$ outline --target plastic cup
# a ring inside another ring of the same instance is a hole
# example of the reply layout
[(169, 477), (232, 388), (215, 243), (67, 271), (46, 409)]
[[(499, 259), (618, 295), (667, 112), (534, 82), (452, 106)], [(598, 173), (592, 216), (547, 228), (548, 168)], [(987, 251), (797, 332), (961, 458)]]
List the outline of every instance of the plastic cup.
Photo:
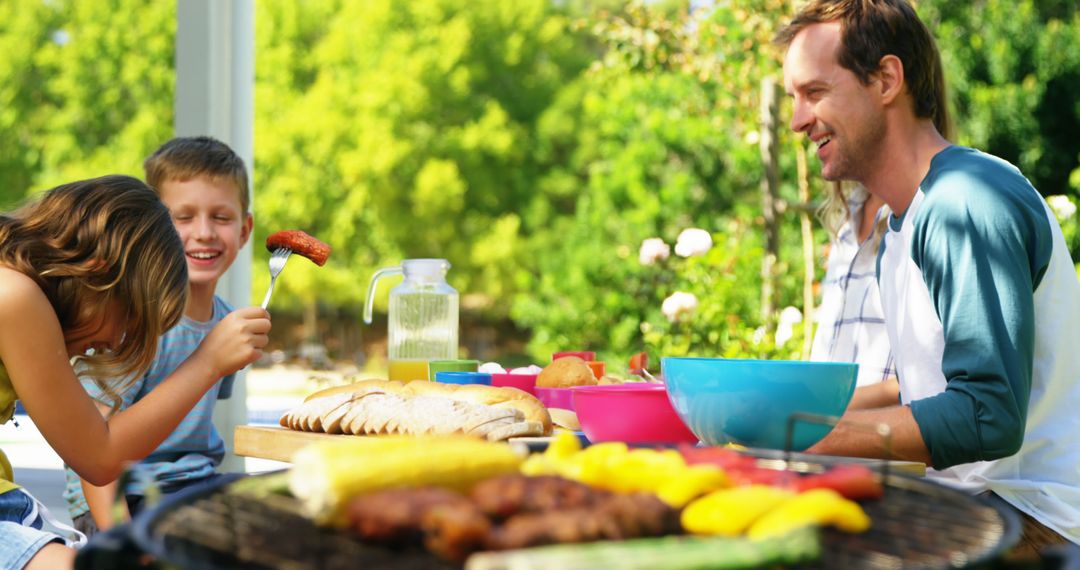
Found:
[(562, 358), (571, 356), (580, 358), (586, 361), (594, 361), (596, 356), (594, 351), (564, 351), (562, 352), (555, 352), (552, 356), (552, 361)]
[(415, 380), (425, 380), (429, 379), (429, 364), (427, 360), (419, 359), (391, 359), (388, 364), (388, 380), (395, 381), (407, 382)]
[(493, 373), (491, 377), (491, 382), (492, 386), (501, 387), (510, 387), (519, 389), (528, 393), (534, 396), (536, 395), (536, 381), (538, 374)]
[(466, 371), (442, 371), (435, 374), (435, 381), (440, 383), (451, 384), (473, 384), (492, 385), (492, 374)]
[(442, 372), (477, 372), (480, 363), (478, 360), (460, 359), (450, 359), (446, 360), (433, 360), (428, 363), (429, 377), (430, 380), (436, 380), (437, 373)]

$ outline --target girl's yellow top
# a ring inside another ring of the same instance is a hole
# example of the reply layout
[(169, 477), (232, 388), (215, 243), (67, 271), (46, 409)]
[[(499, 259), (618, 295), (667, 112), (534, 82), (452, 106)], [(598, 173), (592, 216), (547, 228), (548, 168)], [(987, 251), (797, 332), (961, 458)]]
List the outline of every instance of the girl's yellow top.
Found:
[[(17, 397), (4, 366), (0, 362), (0, 425), (7, 422), (13, 417)], [(13, 482), (14, 477), (11, 466), (5, 454), (0, 449), (0, 494), (8, 491), (17, 487)]]

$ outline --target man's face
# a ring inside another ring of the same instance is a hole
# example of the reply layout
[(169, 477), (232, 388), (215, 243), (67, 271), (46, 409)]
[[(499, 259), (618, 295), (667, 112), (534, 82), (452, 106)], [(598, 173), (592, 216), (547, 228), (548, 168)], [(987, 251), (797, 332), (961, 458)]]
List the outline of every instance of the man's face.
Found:
[(237, 188), (226, 181), (199, 176), (187, 181), (168, 180), (160, 188), (161, 199), (170, 211), (174, 225), (182, 240), (185, 249), (190, 285), (195, 286), (216, 285), (217, 281), (233, 262), (239, 250), (246, 242), (251, 232), (252, 222), (250, 215), (242, 211)]
[(822, 163), (822, 176), (828, 180), (851, 180), (862, 181), (875, 163), (885, 135), (884, 115), (874, 96), (874, 88), (879, 84), (876, 79), (864, 86), (853, 73), (839, 64), (837, 54), (841, 44), (840, 23), (834, 22), (809, 26), (798, 34), (791, 43), (785, 57), (783, 69), (786, 92), (793, 97), (793, 115), (790, 126), (796, 132), (805, 133), (817, 146), (817, 155)]

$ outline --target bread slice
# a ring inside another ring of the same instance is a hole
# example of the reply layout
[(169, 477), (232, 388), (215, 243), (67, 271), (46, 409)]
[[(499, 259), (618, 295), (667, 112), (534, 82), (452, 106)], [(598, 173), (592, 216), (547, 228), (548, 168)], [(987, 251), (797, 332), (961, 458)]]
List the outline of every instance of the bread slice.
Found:
[(321, 417), (322, 431), (329, 434), (337, 434), (342, 432), (341, 427), (341, 420), (351, 407), (354, 397), (352, 394), (340, 394), (324, 399), (330, 401), (326, 411), (321, 412)]
[(568, 430), (575, 431), (581, 430), (581, 424), (575, 411), (558, 408), (547, 408), (554, 425)]
[(444, 395), (453, 399), (470, 403), (498, 407), (508, 407), (516, 409), (523, 413), (526, 420), (539, 422), (544, 427), (545, 435), (550, 435), (552, 428), (551, 418), (543, 404), (531, 394), (515, 388), (507, 387), (496, 387), (481, 385), (461, 385), (443, 384), (426, 381), (413, 381), (405, 385), (405, 392), (420, 395)]
[(539, 422), (525, 421), (521, 421), (503, 425), (489, 431), (485, 437), (490, 441), (502, 441), (517, 437), (522, 437), (539, 436), (543, 435), (543, 427)]

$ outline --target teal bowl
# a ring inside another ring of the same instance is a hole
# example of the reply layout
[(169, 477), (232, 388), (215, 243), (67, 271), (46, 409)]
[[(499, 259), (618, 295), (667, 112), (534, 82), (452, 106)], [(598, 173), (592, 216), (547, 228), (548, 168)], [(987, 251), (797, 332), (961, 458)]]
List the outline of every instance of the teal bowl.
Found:
[[(749, 447), (776, 449), (786, 449), (789, 420), (796, 413), (841, 416), (854, 394), (858, 365), (850, 363), (675, 357), (661, 359), (661, 368), (673, 408), (695, 435), (708, 445), (738, 444)], [(824, 438), (833, 427), (829, 424), (801, 421), (793, 423), (791, 451), (802, 451)]]

